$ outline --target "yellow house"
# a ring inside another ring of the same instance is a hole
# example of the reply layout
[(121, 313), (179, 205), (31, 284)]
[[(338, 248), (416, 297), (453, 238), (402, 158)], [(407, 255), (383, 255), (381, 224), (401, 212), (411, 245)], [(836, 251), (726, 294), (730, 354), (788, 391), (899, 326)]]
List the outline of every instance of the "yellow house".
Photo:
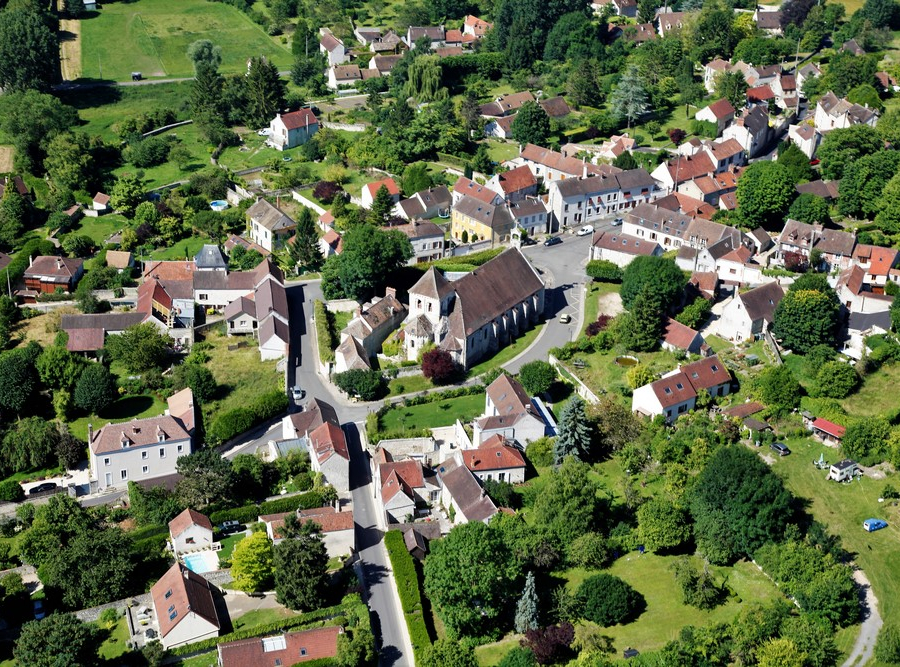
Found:
[(497, 205), (486, 203), (470, 196), (466, 195), (454, 206), (451, 215), (451, 235), (453, 239), (464, 243), (485, 240), (490, 240), (495, 243), (507, 242), (515, 225), (514, 219), (505, 204)]

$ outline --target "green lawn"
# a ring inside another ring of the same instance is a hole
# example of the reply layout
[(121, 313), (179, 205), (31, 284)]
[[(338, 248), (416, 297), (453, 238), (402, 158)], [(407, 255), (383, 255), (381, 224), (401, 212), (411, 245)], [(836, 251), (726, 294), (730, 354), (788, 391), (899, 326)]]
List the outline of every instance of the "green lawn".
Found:
[(164, 137), (174, 137), (191, 154), (191, 160), (182, 168), (174, 162), (168, 161), (158, 165), (138, 170), (134, 165), (128, 163), (116, 169), (113, 173), (117, 176), (126, 172), (133, 174), (139, 172), (143, 173), (142, 182), (146, 189), (151, 189), (187, 180), (193, 172), (197, 171), (210, 166), (210, 155), (212, 148), (201, 136), (198, 128), (193, 124), (175, 128), (165, 133)]
[(585, 298), (583, 331), (590, 324), (596, 321), (599, 315), (599, 307), (600, 298), (607, 294), (614, 293), (619, 293), (621, 288), (620, 284), (591, 281), (588, 284)]
[[(631, 367), (621, 366), (614, 362), (619, 353), (609, 352), (580, 353), (576, 355), (577, 359), (585, 362), (586, 366), (580, 369), (574, 367), (571, 361), (566, 365), (572, 371), (595, 392), (602, 392), (615, 393), (628, 386), (626, 376)], [(638, 358), (640, 363), (650, 367), (653, 372), (661, 373), (674, 369), (678, 362), (674, 354), (668, 351), (661, 350), (656, 352), (633, 354)]]
[(185, 51), (191, 43), (200, 39), (209, 39), (222, 47), (222, 72), (243, 72), (249, 57), (265, 56), (281, 69), (290, 68), (292, 60), (289, 48), (269, 36), (245, 14), (226, 4), (206, 2), (202, 0), (137, 0), (136, 2), (104, 4), (102, 10), (81, 21), (82, 75), (86, 78), (100, 78), (121, 81), (130, 80), (131, 71), (140, 71), (146, 77), (191, 77), (194, 71)]
[(900, 364), (886, 364), (877, 371), (866, 376), (862, 385), (857, 392), (841, 402), (846, 411), (853, 416), (864, 416), (883, 415), (895, 409), (897, 404), (895, 391), (900, 383)]
[(389, 393), (388, 396), (396, 396), (413, 393), (417, 393), (434, 387), (433, 383), (422, 375), (411, 375), (390, 380), (388, 384)]
[(466, 422), (479, 415), (484, 411), (484, 394), (476, 394), (408, 407), (398, 406), (391, 409), (382, 418), (382, 426), (385, 431), (414, 428), (432, 428), (452, 425), (458, 418), (461, 422)]
[(125, 654), (129, 650), (125, 644), (129, 639), (127, 621), (123, 615), (112, 628), (110, 631), (105, 628), (101, 629), (106, 637), (99, 649), (99, 654), (101, 658), (108, 660), (112, 660)]
[(120, 230), (127, 224), (125, 218), (119, 215), (113, 214), (97, 217), (83, 217), (72, 231), (72, 233), (88, 236), (101, 248), (106, 239), (116, 232)]
[(469, 377), (476, 377), (488, 371), (501, 367), (523, 352), (535, 341), (539, 334), (543, 331), (545, 324), (541, 324), (528, 331), (512, 343), (500, 350), (494, 355), (469, 369)]
[[(850, 484), (842, 484), (826, 481), (826, 472), (818, 469), (812, 464), (822, 453), (827, 462), (833, 463), (841, 458), (839, 451), (807, 438), (786, 440), (793, 454), (775, 460), (773, 468), (786, 482), (787, 486), (794, 494), (807, 503), (807, 511), (827, 526), (830, 532), (840, 537), (845, 549), (854, 555), (855, 561), (865, 572), (879, 601), (879, 610), (886, 623), (900, 623), (900, 507), (895, 503), (879, 503), (878, 498), (886, 483), (898, 484), (894, 475), (887, 480), (876, 480), (864, 477)], [(871, 517), (888, 520), (889, 527), (874, 533), (866, 533), (861, 525), (864, 520)]]
[(152, 253), (151, 257), (155, 260), (179, 260), (194, 257), (204, 244), (208, 242), (208, 239), (201, 237), (194, 236), (179, 241), (167, 248), (160, 249)]
[(84, 416), (68, 423), (71, 433), (81, 440), (87, 440), (88, 423), (92, 423), (96, 430), (109, 423), (117, 423), (137, 419), (161, 415), (166, 408), (166, 403), (153, 394), (123, 396), (105, 410), (98, 415)]
[(237, 543), (248, 537), (245, 533), (237, 533), (220, 540), (222, 547), (219, 553), (220, 560), (230, 560), (232, 554)]
[(493, 667), (499, 664), (505, 655), (514, 648), (520, 645), (521, 635), (513, 635), (502, 638), (502, 640), (476, 647), (475, 651), (478, 664), (482, 667)]
[(271, 624), (283, 619), (298, 615), (300, 612), (294, 612), (282, 607), (277, 608), (261, 609), (251, 611), (233, 620), (233, 627), (234, 631)]
[(703, 336), (705, 341), (716, 354), (732, 348), (733, 347), (732, 343), (724, 339), (714, 335), (710, 335), (708, 336)]
[(56, 465), (56, 467), (40, 469), (27, 472), (22, 472), (16, 473), (0, 481), (9, 481), (24, 482), (46, 478), (55, 476), (62, 473), (63, 471), (62, 467)]
[(508, 142), (495, 139), (491, 139), (483, 142), (487, 144), (488, 154), (491, 160), (499, 164), (518, 156), (519, 152), (519, 146), (514, 142)]
[(214, 346), (208, 352), (211, 358), (208, 365), (220, 387), (217, 397), (203, 406), (204, 415), (208, 417), (229, 410), (250, 405), (258, 395), (274, 389), (283, 389), (283, 376), (277, 373), (275, 361), (260, 361), (257, 345), (249, 338), (248, 344), (236, 350), (229, 350), (228, 346), (243, 341), (239, 338), (229, 338), (217, 332), (212, 332), (204, 339)]
[(215, 667), (218, 663), (218, 654), (216, 650), (209, 652), (173, 663), (178, 667)]

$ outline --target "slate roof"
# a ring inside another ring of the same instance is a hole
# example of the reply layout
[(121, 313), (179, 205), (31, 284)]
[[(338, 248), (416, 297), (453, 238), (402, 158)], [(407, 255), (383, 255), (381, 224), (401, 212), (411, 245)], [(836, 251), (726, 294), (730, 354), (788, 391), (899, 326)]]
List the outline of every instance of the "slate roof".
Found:
[(513, 222), (511, 215), (504, 205), (487, 204), (470, 196), (464, 196), (456, 205), (454, 210), (460, 214), (473, 219), (493, 229), (504, 230), (512, 226)]
[[(471, 472), (464, 466), (456, 466), (452, 467), (439, 474), (442, 483), (464, 516), (467, 521), (483, 521), (494, 515), (498, 510)], [(443, 468), (448, 468), (448, 462), (444, 463)]]
[(848, 257), (852, 256), (856, 240), (855, 236), (851, 233), (830, 229), (823, 229), (816, 239), (814, 246), (817, 249), (828, 254)]
[(274, 232), (282, 230), (294, 228), (296, 226), (296, 222), (268, 201), (264, 199), (260, 198), (247, 210), (247, 214), (251, 219), (267, 229)]
[(84, 261), (79, 258), (67, 258), (52, 256), (39, 256), (34, 258), (30, 266), (25, 270), (24, 274), (25, 278), (35, 278), (46, 279), (56, 282), (74, 277), (77, 272), (83, 267)]
[(303, 411), (289, 415), (289, 419), (293, 427), (296, 431), (299, 437), (304, 437), (326, 422), (336, 426), (340, 426), (340, 422), (335, 411), (334, 407), (318, 398), (313, 398), (308, 402)]
[(228, 304), (224, 311), (224, 318), (228, 321), (245, 314), (250, 316), (256, 319), (256, 308), (254, 300), (246, 296), (242, 296)]
[(633, 236), (612, 231), (599, 231), (594, 234), (592, 245), (595, 247), (612, 251), (633, 255), (653, 255), (660, 247), (658, 243)]
[(218, 628), (222, 628), (216, 610), (211, 586), (206, 579), (190, 570), (177, 561), (153, 586), (150, 592), (157, 614), (160, 636), (165, 637), (183, 620), (192, 612)]
[(228, 266), (226, 261), (221, 251), (217, 245), (211, 244), (204, 244), (200, 250), (194, 257), (195, 265), (197, 269), (220, 270), (227, 270)]
[(552, 118), (561, 118), (570, 114), (571, 110), (565, 99), (560, 96), (549, 98), (550, 99), (541, 100), (539, 104), (548, 116)]
[(425, 273), (409, 290), (409, 293), (423, 296), (427, 298), (441, 299), (454, 291), (452, 285), (443, 275), (439, 270), (432, 266)]
[(773, 321), (775, 310), (778, 304), (784, 296), (784, 291), (777, 283), (771, 282), (738, 295), (749, 317), (754, 321), (763, 320), (769, 322)]
[(765, 30), (780, 30), (782, 14), (780, 11), (759, 11), (757, 14), (757, 28)]
[(816, 180), (801, 184), (798, 184), (795, 188), (799, 194), (807, 193), (822, 197), (829, 200), (837, 199), (839, 195), (839, 185), (840, 181), (830, 181)]
[(175, 539), (194, 524), (212, 531), (213, 526), (209, 518), (203, 514), (189, 508), (186, 509), (171, 520), (168, 525), (170, 534)]

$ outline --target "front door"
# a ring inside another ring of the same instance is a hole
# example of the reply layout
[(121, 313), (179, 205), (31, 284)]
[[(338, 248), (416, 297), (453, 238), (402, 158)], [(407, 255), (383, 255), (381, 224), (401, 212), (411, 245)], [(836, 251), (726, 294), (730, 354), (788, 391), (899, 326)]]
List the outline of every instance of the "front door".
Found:
[(112, 485), (112, 477), (111, 473), (107, 472), (106, 474), (105, 472), (105, 486), (108, 487)]

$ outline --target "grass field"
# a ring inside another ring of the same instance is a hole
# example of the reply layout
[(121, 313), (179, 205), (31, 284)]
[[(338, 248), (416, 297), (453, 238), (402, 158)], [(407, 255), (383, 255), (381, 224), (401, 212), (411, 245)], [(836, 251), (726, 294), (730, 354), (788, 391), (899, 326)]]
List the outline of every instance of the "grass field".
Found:
[(599, 282), (591, 281), (588, 284), (585, 300), (583, 329), (586, 329), (588, 325), (596, 321), (598, 317), (600, 308), (600, 299), (607, 294), (620, 292), (621, 284)]
[(126, 226), (127, 222), (125, 218), (116, 214), (94, 217), (82, 217), (78, 223), (71, 231), (76, 234), (89, 236), (100, 248), (106, 239), (116, 232), (122, 229)]
[(105, 638), (99, 649), (99, 656), (106, 660), (112, 660), (121, 656), (129, 650), (125, 643), (129, 640), (127, 621), (123, 615), (112, 628), (102, 627), (101, 630)]
[(292, 60), (289, 48), (278, 43), (244, 14), (229, 5), (201, 0), (139, 0), (135, 2), (105, 4), (100, 12), (91, 15), (81, 21), (82, 77), (122, 81), (130, 80), (132, 71), (141, 71), (144, 77), (192, 77), (193, 68), (186, 54), (188, 46), (199, 39), (209, 39), (222, 47), (221, 72), (242, 72), (249, 57), (264, 56), (281, 69), (289, 68)]
[(545, 324), (540, 324), (527, 332), (523, 335), (491, 357), (470, 368), (469, 373), (469, 377), (476, 377), (488, 371), (502, 366), (507, 363), (526, 350), (537, 338), (544, 329)]
[(397, 378), (390, 380), (388, 384), (389, 392), (388, 396), (395, 396), (412, 393), (417, 393), (434, 387), (433, 383), (428, 379), (421, 375), (413, 375), (411, 376)]
[(300, 612), (294, 612), (282, 607), (276, 608), (262, 609), (251, 611), (238, 618), (233, 621), (233, 625), (234, 631), (274, 623), (282, 619), (289, 618), (298, 614)]
[[(571, 363), (567, 364), (570, 369), (595, 392), (600, 391), (614, 393), (627, 386), (626, 376), (631, 367), (620, 366), (614, 362), (618, 354), (614, 352), (595, 352), (588, 354), (580, 353), (576, 355), (577, 359), (584, 361), (586, 365), (583, 369), (575, 369)], [(655, 372), (665, 372), (674, 368), (678, 361), (672, 352), (661, 350), (656, 352), (635, 354), (641, 364), (645, 365)]]
[(152, 255), (152, 259), (157, 260), (179, 260), (187, 258), (193, 258), (203, 245), (209, 241), (202, 237), (193, 236), (186, 239), (181, 240), (169, 247), (155, 251)]
[(240, 407), (247, 407), (261, 394), (274, 389), (283, 389), (283, 378), (275, 370), (276, 362), (261, 362), (255, 342), (235, 350), (229, 350), (227, 346), (239, 342), (213, 331), (206, 338), (214, 347), (208, 351), (211, 358), (208, 365), (220, 387), (216, 399), (204, 405), (204, 412), (207, 416)]
[(382, 418), (382, 425), (385, 430), (416, 428), (432, 428), (454, 424), (456, 419), (466, 422), (483, 412), (485, 399), (483, 393), (475, 395), (465, 396), (408, 407), (399, 406), (388, 411)]
[(877, 372), (868, 375), (857, 392), (841, 402), (846, 411), (853, 416), (864, 416), (883, 415), (895, 409), (897, 405), (895, 392), (900, 380), (900, 364), (890, 364), (882, 366)]

